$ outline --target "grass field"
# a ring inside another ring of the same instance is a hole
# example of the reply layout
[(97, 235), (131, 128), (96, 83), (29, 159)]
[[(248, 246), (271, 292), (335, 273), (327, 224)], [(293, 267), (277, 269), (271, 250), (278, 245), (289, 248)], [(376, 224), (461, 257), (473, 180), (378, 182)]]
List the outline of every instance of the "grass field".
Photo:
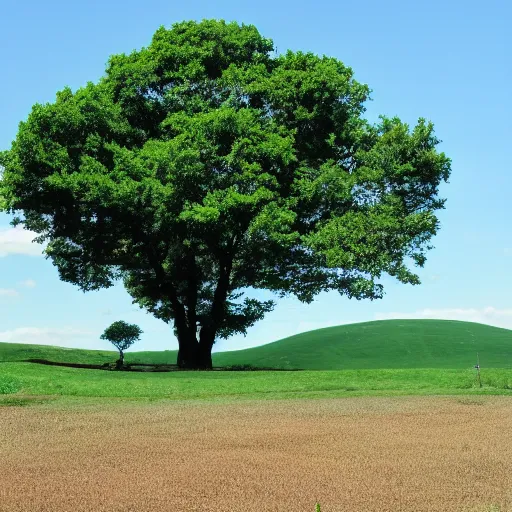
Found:
[[(297, 368), (314, 370), (438, 368), (457, 369), (471, 368), (476, 362), (476, 355), (479, 351), (481, 366), (489, 368), (512, 368), (512, 331), (474, 323), (432, 320), (388, 320), (346, 325), (311, 331), (251, 349), (236, 351), (213, 353), (214, 366), (249, 364), (256, 366), (288, 369)], [(112, 351), (92, 351), (32, 345), (0, 343), (0, 361), (19, 361), (32, 358), (46, 359), (61, 362), (101, 364), (115, 360), (118, 354)], [(171, 350), (159, 352), (126, 352), (126, 362), (175, 364), (177, 352)]]
[[(222, 400), (241, 398), (288, 398), (407, 394), (412, 395), (445, 394), (512, 394), (512, 372), (509, 368), (512, 357), (512, 331), (471, 323), (430, 320), (426, 321), (387, 321), (356, 324), (313, 331), (253, 349), (215, 354), (215, 366), (247, 364), (280, 368), (310, 368), (304, 371), (286, 372), (269, 371), (247, 372), (184, 372), (150, 373), (120, 372), (51, 366), (20, 361), (33, 358), (64, 362), (98, 364), (116, 360), (116, 353), (19, 344), (0, 343), (0, 397), (0, 403), (13, 403), (8, 395), (32, 396), (118, 398), (187, 400), (191, 399)], [(175, 363), (175, 353), (169, 352), (132, 352), (127, 358), (128, 362)], [(478, 350), (483, 368), (480, 387), (473, 367)]]
[(72, 397), (116, 399), (195, 400), (272, 399), (295, 398), (328, 398), (356, 396), (426, 395), (471, 394), (512, 395), (512, 370), (490, 369), (482, 373), (482, 388), (477, 384), (475, 370), (420, 369), (416, 370), (366, 370), (279, 372), (266, 371), (258, 372), (195, 372), (145, 373), (113, 372), (44, 366), (27, 363), (2, 363), (0, 367), (0, 404), (10, 405), (13, 394), (25, 397)]
[(254, 372), (179, 372), (157, 373), (111, 372), (106, 371), (56, 367), (26, 363), (0, 363), (0, 391), (11, 394), (17, 392), (25, 396), (52, 396), (187, 400), (195, 399), (212, 400), (218, 399), (255, 398), (267, 399), (377, 395), (407, 394), (411, 395), (442, 394), (512, 394), (512, 371), (500, 369), (485, 370), (482, 374), (482, 389), (478, 386), (475, 370), (418, 369), (400, 370), (387, 369), (371, 370), (277, 372), (268, 371)]

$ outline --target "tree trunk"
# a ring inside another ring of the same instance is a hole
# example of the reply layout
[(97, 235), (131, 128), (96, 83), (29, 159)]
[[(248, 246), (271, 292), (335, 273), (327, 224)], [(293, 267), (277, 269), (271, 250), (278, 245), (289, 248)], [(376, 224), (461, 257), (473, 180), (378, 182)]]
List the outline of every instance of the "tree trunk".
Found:
[(200, 332), (199, 346), (198, 357), (198, 363), (202, 369), (212, 369), (212, 348), (214, 343), (216, 331), (214, 329), (203, 326)]
[(123, 351), (120, 351), (120, 355), (118, 360), (116, 363), (116, 368), (121, 370), (124, 365), (124, 355)]
[(200, 343), (199, 346), (197, 361), (198, 367), (199, 369), (208, 370), (212, 370), (212, 356), (211, 352), (213, 347)]
[(200, 340), (199, 343), (195, 337), (178, 338), (179, 346), (177, 361), (178, 367), (182, 369), (199, 370), (207, 370), (212, 369), (212, 358), (211, 354), (213, 343), (210, 338), (203, 335), (204, 327), (201, 332)]
[(178, 336), (179, 350), (178, 348), (177, 364), (179, 368), (186, 369), (197, 369), (198, 347), (198, 343), (196, 339), (188, 336), (182, 338)]

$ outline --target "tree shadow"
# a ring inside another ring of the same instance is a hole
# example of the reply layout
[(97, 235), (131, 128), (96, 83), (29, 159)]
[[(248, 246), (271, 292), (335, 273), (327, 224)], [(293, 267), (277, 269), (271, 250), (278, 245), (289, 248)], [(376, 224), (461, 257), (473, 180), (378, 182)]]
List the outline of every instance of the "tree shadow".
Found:
[[(26, 359), (21, 362), (24, 362), (54, 366), (85, 369), (106, 370), (108, 371), (117, 370), (115, 361), (111, 363), (95, 364), (64, 362), (60, 362), (43, 359), (32, 358), (30, 359)], [(177, 365), (154, 364), (138, 363), (134, 363), (132, 364), (125, 364), (119, 371), (151, 372), (174, 371), (178, 369)]]
[[(127, 363), (121, 368), (116, 368), (116, 362), (100, 364), (77, 363), (52, 361), (44, 359), (32, 358), (18, 361), (31, 363), (54, 366), (74, 368), (89, 369), (111, 371), (151, 372), (195, 371), (197, 371), (179, 368), (176, 364), (162, 364), (140, 363)], [(302, 370), (297, 368), (290, 369), (267, 367), (259, 367), (251, 365), (230, 365), (232, 366), (214, 367), (209, 371), (298, 371)]]

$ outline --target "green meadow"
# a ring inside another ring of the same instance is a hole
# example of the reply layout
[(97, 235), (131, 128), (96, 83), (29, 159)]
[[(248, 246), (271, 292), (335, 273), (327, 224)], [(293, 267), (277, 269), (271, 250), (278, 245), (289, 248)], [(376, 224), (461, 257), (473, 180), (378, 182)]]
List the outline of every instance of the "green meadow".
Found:
[[(512, 331), (472, 323), (429, 320), (390, 320), (340, 326), (308, 332), (252, 349), (214, 354), (214, 365), (218, 368), (249, 364), (252, 368), (299, 369), (303, 371), (210, 371), (124, 372), (46, 365), (27, 361), (33, 359), (78, 364), (103, 364), (116, 360), (116, 352), (83, 350), (44, 346), (0, 343), (0, 400), (5, 402), (8, 396), (43, 397), (72, 397), (181, 400), (200, 399), (333, 397), (370, 395), (431, 394), (508, 394), (512, 388)], [(157, 352), (128, 352), (127, 363), (174, 364), (176, 351)], [(474, 367), (478, 351), (482, 368), (480, 382)]]
[(337, 397), (371, 395), (425, 395), (481, 393), (486, 394), (508, 394), (512, 388), (512, 370), (490, 369), (482, 373), (482, 388), (479, 387), (474, 370), (421, 369), (397, 370), (388, 369), (372, 370), (278, 372), (269, 371), (253, 372), (180, 372), (156, 373), (115, 372), (44, 366), (27, 363), (10, 363), (3, 365), (0, 377), (0, 393), (17, 393), (33, 397), (50, 396), (186, 400), (195, 399), (221, 399), (244, 398), (248, 399)]
[[(480, 324), (456, 321), (434, 320), (386, 320), (338, 326), (307, 332), (254, 348), (236, 351), (213, 353), (214, 366), (247, 365), (269, 368), (318, 370), (428, 368), (467, 369), (475, 365), (478, 352), (482, 368), (512, 368), (512, 331)], [(31, 359), (46, 359), (51, 361), (90, 364), (102, 364), (114, 361), (118, 357), (115, 351), (82, 350), (38, 345), (0, 343), (0, 361), (9, 362)], [(170, 350), (158, 352), (144, 352), (130, 351), (126, 353), (126, 363), (176, 364), (177, 351)]]

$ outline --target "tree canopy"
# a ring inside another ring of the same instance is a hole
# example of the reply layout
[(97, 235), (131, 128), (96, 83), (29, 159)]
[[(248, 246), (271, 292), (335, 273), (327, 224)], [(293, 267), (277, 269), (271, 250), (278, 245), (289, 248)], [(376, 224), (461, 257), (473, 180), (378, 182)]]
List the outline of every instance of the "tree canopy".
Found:
[(211, 367), (211, 347), (217, 338), (244, 332), (273, 308), (274, 302), (251, 298), (251, 290), (262, 289), (310, 302), (319, 292), (333, 290), (355, 299), (376, 299), (384, 294), (380, 279), (385, 273), (404, 283), (420, 283), (413, 266), (422, 266), (439, 225), (436, 213), (445, 203), (438, 195), (439, 185), (450, 176), (450, 160), (435, 148), (439, 143), (431, 123), (422, 119), (411, 129), (397, 118), (383, 118), (371, 125), (363, 116), (370, 89), (354, 79), (352, 70), (336, 58), (301, 52), (275, 53), (272, 40), (262, 37), (254, 26), (211, 20), (200, 22), (185, 22), (157, 30), (149, 46), (133, 53), (111, 56), (104, 77), (77, 90), (62, 89), (53, 103), (35, 105), (27, 120), (21, 123), (11, 149), (0, 155), (0, 164), (4, 167), (2, 187), (6, 210), (19, 216), (14, 221), (39, 234), (38, 241), (48, 243), (45, 253), (57, 267), (61, 278), (87, 291), (108, 287), (121, 278), (133, 301), (173, 327), (179, 343), (178, 365), (185, 367)]
[(130, 324), (121, 320), (112, 323), (109, 327), (106, 328), (104, 332), (100, 337), (100, 339), (109, 341), (116, 347), (120, 354), (118, 365), (120, 368), (124, 363), (124, 351), (131, 347), (135, 342), (139, 340), (142, 333), (142, 331), (138, 325), (134, 324)]

